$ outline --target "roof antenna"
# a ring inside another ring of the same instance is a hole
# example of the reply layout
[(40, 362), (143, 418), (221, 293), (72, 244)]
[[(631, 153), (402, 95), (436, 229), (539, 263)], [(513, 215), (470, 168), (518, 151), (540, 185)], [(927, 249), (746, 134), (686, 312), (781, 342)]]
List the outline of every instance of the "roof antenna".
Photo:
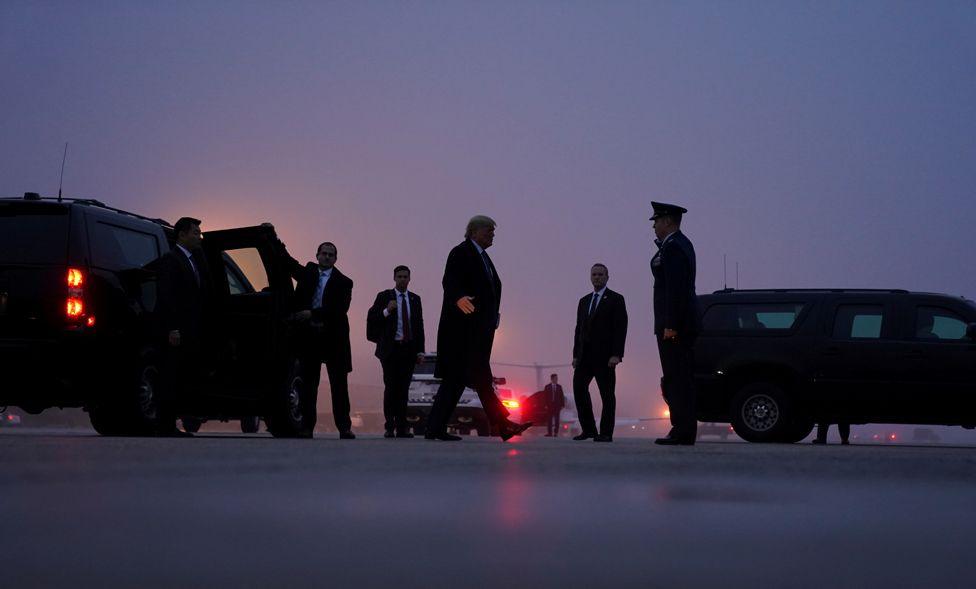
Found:
[(723, 289), (726, 290), (728, 289), (727, 282), (727, 254), (723, 254)]
[(67, 151), (68, 147), (68, 141), (65, 144), (62, 164), (59, 183), (58, 202), (62, 202), (62, 195), (63, 177), (66, 158)]
[(739, 263), (737, 260), (736, 265), (736, 290), (740, 289), (739, 288)]

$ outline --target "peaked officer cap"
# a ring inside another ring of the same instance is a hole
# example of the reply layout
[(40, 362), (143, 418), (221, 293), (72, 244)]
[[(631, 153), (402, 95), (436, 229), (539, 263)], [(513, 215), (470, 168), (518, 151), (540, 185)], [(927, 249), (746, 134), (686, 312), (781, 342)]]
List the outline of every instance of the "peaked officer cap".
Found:
[(653, 215), (649, 220), (654, 220), (666, 216), (679, 217), (683, 214), (688, 212), (687, 209), (677, 205), (657, 202), (652, 201)]

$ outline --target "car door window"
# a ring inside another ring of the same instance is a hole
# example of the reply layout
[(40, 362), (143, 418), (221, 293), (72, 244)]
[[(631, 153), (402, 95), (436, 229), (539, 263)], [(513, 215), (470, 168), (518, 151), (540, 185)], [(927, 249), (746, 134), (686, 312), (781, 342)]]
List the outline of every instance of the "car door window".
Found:
[(227, 249), (224, 253), (225, 269), (227, 276), (230, 295), (264, 291), (270, 287), (267, 273), (259, 252), (256, 248)]
[(928, 341), (958, 341), (966, 338), (967, 323), (960, 316), (953, 312), (939, 307), (919, 306), (916, 312), (916, 323), (915, 334), (916, 338)]
[(833, 339), (881, 339), (882, 329), (884, 325), (884, 308), (880, 305), (840, 305), (837, 309), (833, 329)]

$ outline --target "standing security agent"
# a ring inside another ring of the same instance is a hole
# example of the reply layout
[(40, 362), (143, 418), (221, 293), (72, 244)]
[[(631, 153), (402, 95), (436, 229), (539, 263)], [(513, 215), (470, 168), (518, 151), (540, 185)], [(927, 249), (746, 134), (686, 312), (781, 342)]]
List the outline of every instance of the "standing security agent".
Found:
[[(573, 352), (573, 389), (582, 433), (573, 439), (579, 441), (592, 438), (597, 442), (611, 442), (615, 423), (615, 368), (623, 359), (628, 319), (623, 296), (607, 288), (608, 270), (606, 266), (598, 263), (591, 268), (591, 282), (595, 291), (579, 300)], [(597, 431), (588, 385), (595, 377), (603, 404), (599, 431)]]
[(652, 202), (654, 213), (651, 219), (656, 237), (655, 242), (659, 249), (651, 261), (651, 270), (654, 277), (654, 306), (655, 330), (663, 373), (661, 384), (663, 396), (669, 407), (672, 428), (667, 437), (656, 439), (655, 443), (665, 445), (694, 445), (697, 428), (693, 379), (694, 361), (693, 346), (700, 329), (697, 297), (695, 292), (696, 262), (694, 247), (690, 241), (680, 230), (682, 216), (688, 210), (676, 205)]
[(546, 437), (558, 437), (559, 431), (561, 426), (560, 414), (565, 405), (565, 398), (563, 388), (558, 382), (558, 375), (554, 373), (550, 375), (551, 382), (545, 388), (546, 405), (548, 409), (547, 428), (547, 432)]
[(419, 296), (407, 290), (410, 280), (410, 268), (401, 265), (394, 269), (395, 288), (379, 292), (367, 315), (367, 339), (377, 344), (375, 354), (380, 360), (383, 371), (384, 394), (385, 438), (412, 438), (406, 420), (409, 388), (415, 366), (424, 357), (425, 341), (422, 304)]

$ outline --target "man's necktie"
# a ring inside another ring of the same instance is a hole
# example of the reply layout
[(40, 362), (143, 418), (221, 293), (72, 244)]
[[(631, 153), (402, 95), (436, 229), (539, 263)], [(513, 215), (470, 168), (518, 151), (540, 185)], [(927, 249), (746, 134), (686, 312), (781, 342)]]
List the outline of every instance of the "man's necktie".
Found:
[(405, 293), (401, 293), (399, 294), (401, 305), (401, 317), (403, 328), (403, 336), (402, 341), (406, 342), (411, 340), (412, 337), (409, 312)]
[(592, 316), (595, 311), (597, 307), (600, 294), (594, 293), (588, 314), (588, 316)]
[(201, 286), (201, 278), (197, 267), (193, 260), (193, 253), (187, 254), (187, 259), (190, 264), (192, 270), (196, 280), (197, 286)]

